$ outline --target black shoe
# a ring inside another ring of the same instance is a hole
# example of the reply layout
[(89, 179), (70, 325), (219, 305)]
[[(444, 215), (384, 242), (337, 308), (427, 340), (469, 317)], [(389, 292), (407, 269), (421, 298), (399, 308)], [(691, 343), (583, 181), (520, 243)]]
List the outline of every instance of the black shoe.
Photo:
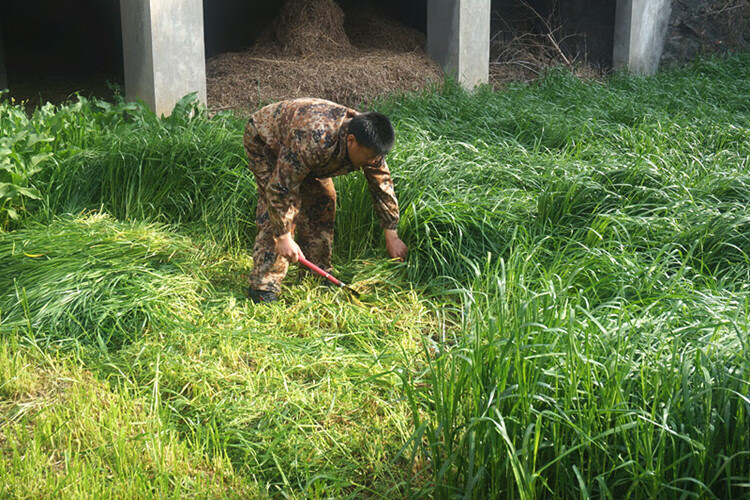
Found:
[(256, 290), (249, 287), (247, 294), (248, 298), (257, 304), (261, 303), (265, 303), (274, 302), (278, 300), (276, 294), (270, 291), (260, 290)]

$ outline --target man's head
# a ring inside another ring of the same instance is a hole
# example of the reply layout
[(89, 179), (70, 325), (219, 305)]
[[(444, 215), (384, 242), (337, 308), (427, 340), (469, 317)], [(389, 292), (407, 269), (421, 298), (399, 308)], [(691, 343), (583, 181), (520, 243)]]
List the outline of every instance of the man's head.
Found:
[(372, 164), (391, 150), (395, 141), (395, 133), (392, 125), (388, 117), (381, 113), (375, 112), (368, 112), (356, 116), (350, 121), (347, 138), (347, 150), (350, 161), (357, 167)]

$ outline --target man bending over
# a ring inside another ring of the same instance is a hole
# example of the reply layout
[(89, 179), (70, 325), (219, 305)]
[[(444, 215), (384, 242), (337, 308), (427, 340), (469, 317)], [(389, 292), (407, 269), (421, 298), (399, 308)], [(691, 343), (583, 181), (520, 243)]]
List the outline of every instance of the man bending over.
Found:
[(256, 214), (257, 234), (253, 251), (254, 266), (251, 274), (248, 295), (255, 303), (275, 301), (281, 290), (281, 283), (287, 272), (289, 263), (304, 257), (330, 273), (336, 204), (336, 195), (332, 177), (360, 170), (364, 173), (377, 215), (385, 234), (386, 249), (391, 258), (405, 260), (408, 250), (397, 234), (399, 210), (390, 173), (384, 157), (393, 147), (395, 136), (389, 117), (377, 112), (362, 113), (326, 100), (304, 98), (272, 103), (253, 114), (245, 128), (244, 145), (258, 189), (258, 200)]

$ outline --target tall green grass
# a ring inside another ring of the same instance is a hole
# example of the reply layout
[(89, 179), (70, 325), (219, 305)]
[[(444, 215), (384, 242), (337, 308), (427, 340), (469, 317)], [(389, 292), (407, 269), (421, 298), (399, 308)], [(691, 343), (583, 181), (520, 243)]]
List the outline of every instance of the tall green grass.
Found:
[(210, 120), (194, 95), (188, 95), (180, 101), (169, 117), (161, 119), (138, 104), (122, 102), (115, 104), (78, 98), (78, 102), (57, 108), (49, 104), (34, 111), (30, 118), (15, 111), (15, 121), (6, 120), (3, 133), (31, 135), (43, 156), (27, 154), (35, 167), (33, 184), (45, 186), (41, 202), (35, 204), (34, 212), (48, 220), (60, 214), (100, 209), (121, 220), (155, 221), (181, 226), (184, 230), (202, 234), (224, 246), (241, 247), (254, 233), (254, 186), (241, 145), (241, 122), (222, 115)]
[(564, 495), (591, 497), (736, 497), (748, 495), (750, 407), (747, 292), (749, 239), (746, 179), (750, 154), (749, 71), (747, 56), (723, 61), (703, 61), (690, 68), (652, 78), (613, 77), (606, 85), (582, 82), (567, 73), (555, 72), (534, 86), (468, 95), (459, 91), (395, 100), (383, 106), (389, 113), (404, 117), (398, 131), (407, 144), (398, 150), (401, 199), (413, 210), (406, 212), (406, 238), (419, 255), (406, 272), (411, 279), (439, 283), (438, 291), (451, 282), (461, 299), (454, 312), (461, 333), (425, 342), (425, 372), (405, 377), (405, 387), (414, 410), (414, 461), (427, 467), (434, 481), (420, 492), (441, 497), (458, 495), (476, 498), (515, 496), (525, 498)]
[[(184, 496), (395, 497), (740, 498), (750, 496), (750, 420), (749, 255), (750, 57), (705, 60), (649, 78), (615, 74), (603, 82), (587, 82), (556, 69), (534, 84), (468, 93), (451, 84), (430, 91), (382, 98), (374, 107), (390, 115), (397, 129), (397, 147), (389, 157), (403, 216), (399, 232), (412, 251), (406, 264), (388, 263), (364, 180), (359, 175), (336, 179), (339, 196), (334, 262), (339, 273), (365, 293), (359, 303), (291, 273), (282, 303), (257, 309), (243, 300), (253, 228), (254, 187), (241, 150), (242, 116), (209, 116), (188, 96), (171, 117), (161, 120), (134, 104), (86, 101), (38, 110), (30, 118), (9, 106), (1, 126), (6, 134), (32, 133), (41, 140), (21, 142), (29, 196), (10, 200), (18, 216), (0, 237), (0, 330), (3, 336), (0, 402), (11, 416), (1, 423), (3, 493), (44, 475), (46, 485), (17, 496), (52, 496), (83, 470), (89, 475), (71, 491), (95, 494), (95, 485), (113, 471), (137, 492), (178, 491)], [(31, 376), (29, 365), (95, 386), (103, 380), (133, 420), (149, 423), (143, 435), (59, 441), (66, 418), (79, 427), (121, 425), (95, 405), (83, 410), (81, 422), (70, 416), (77, 399), (41, 397), (59, 378)], [(115, 445), (130, 439), (173, 459), (138, 463)], [(41, 463), (55, 452), (68, 458), (20, 468), (24, 456)], [(36, 429), (35, 445), (23, 447), (21, 436)], [(206, 483), (196, 469), (220, 480)]]

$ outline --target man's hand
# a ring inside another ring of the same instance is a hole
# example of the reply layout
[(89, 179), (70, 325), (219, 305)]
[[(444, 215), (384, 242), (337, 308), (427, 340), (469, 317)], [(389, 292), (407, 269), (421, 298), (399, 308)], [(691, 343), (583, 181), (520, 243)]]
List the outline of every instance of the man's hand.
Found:
[(286, 233), (275, 238), (275, 242), (276, 252), (283, 257), (294, 263), (298, 262), (299, 257), (304, 257), (303, 253), (298, 245), (294, 240), (291, 233)]
[(396, 230), (385, 229), (385, 234), (386, 248), (388, 253), (391, 258), (399, 260), (403, 262), (406, 258), (408, 254), (408, 249), (404, 242), (399, 238)]

